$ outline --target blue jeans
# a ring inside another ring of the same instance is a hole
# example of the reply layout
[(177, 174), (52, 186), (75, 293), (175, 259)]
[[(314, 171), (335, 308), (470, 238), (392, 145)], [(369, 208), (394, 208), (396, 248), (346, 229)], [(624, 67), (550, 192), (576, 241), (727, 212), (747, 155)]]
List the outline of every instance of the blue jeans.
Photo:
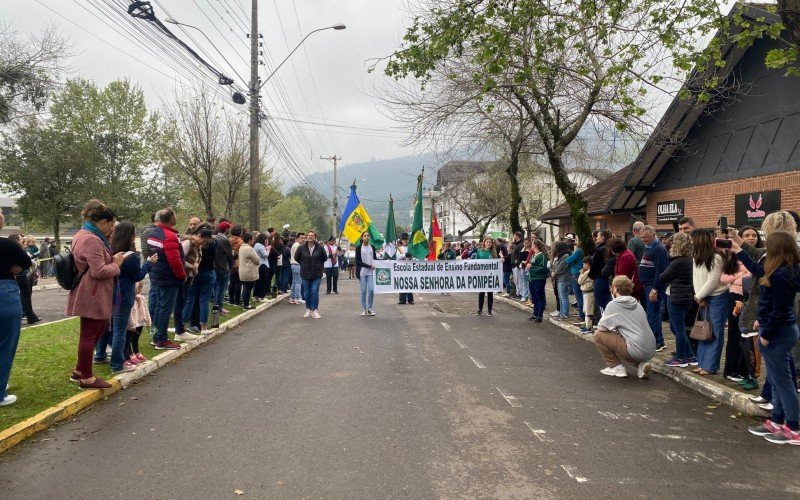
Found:
[(360, 283), (360, 302), (362, 310), (365, 309), (373, 309), (374, 291), (374, 276), (361, 274), (359, 279)]
[(106, 360), (107, 356), (106, 351), (108, 346), (112, 344), (112, 330), (107, 330), (101, 335), (97, 339), (95, 346), (94, 360), (100, 362)]
[(290, 298), (296, 300), (303, 298), (302, 289), (302, 280), (300, 274), (300, 264), (291, 264), (292, 280), (292, 284)]
[(596, 306), (599, 310), (601, 317), (603, 311), (611, 300), (611, 296), (609, 286), (609, 280), (605, 277), (598, 277), (594, 279), (594, 288), (595, 302)]
[[(148, 293), (148, 308), (151, 319), (154, 320), (158, 302), (157, 286), (151, 283)], [(150, 327), (150, 335), (152, 338), (155, 327)]]
[(663, 344), (664, 340), (662, 328), (662, 314), (661, 312), (662, 304), (665, 298), (665, 293), (662, 291), (657, 291), (658, 299), (656, 303), (649, 300), (649, 295), (652, 289), (652, 285), (644, 285), (643, 295), (648, 324), (655, 337), (657, 345)]
[(313, 310), (317, 310), (319, 306), (319, 289), (321, 281), (321, 276), (320, 278), (310, 279), (302, 279), (303, 291), (307, 309)]
[(168, 340), (167, 330), (170, 317), (175, 309), (175, 305), (179, 290), (184, 284), (174, 286), (155, 286), (157, 290), (157, 302), (156, 313), (153, 319), (156, 329), (154, 337), (154, 342), (162, 342)]
[(225, 292), (228, 288), (230, 276), (230, 272), (225, 272), (215, 271), (216, 279), (214, 289), (214, 304), (217, 309), (222, 309)]
[(187, 319), (191, 317), (196, 299), (199, 297), (199, 323), (204, 326), (208, 320), (209, 310), (208, 306), (215, 286), (216, 275), (214, 270), (207, 270), (198, 273), (195, 277), (187, 295), (183, 311), (183, 318)]
[(529, 282), (528, 275), (527, 271), (521, 270), (519, 277), (520, 283), (520, 287), (518, 288), (518, 292), (523, 300), (531, 299), (531, 295)]
[(577, 304), (578, 316), (581, 321), (585, 321), (585, 315), (583, 311), (583, 293), (581, 290), (577, 280), (577, 276), (573, 275), (571, 284), (573, 293), (576, 299)]
[[(758, 343), (767, 371), (767, 378), (770, 383), (772, 390), (771, 402), (773, 406), (771, 420), (776, 423), (786, 423), (792, 430), (797, 430), (800, 419), (800, 405), (795, 387), (795, 382), (790, 368), (792, 348), (798, 340), (799, 332), (795, 322), (790, 324), (782, 325), (767, 347)], [(763, 327), (759, 326), (759, 334), (763, 333)]]
[[(761, 397), (768, 401), (772, 401), (772, 393), (773, 395), (771, 384), (768, 377), (762, 388)], [(790, 369), (792, 377), (796, 384), (797, 379), (796, 366), (793, 359), (790, 362)], [(797, 385), (795, 385), (795, 389), (798, 389)]]
[(281, 265), (279, 269), (278, 280), (278, 290), (285, 293), (288, 288), (289, 276), (291, 274), (291, 270), (290, 266)]
[(676, 351), (675, 358), (682, 360), (688, 360), (695, 356), (688, 337), (686, 333), (686, 315), (692, 304), (674, 304), (671, 300), (667, 299), (667, 306), (669, 313), (669, 321), (670, 329), (676, 339)]
[[(112, 314), (112, 331), (111, 342), (112, 352), (110, 362), (111, 371), (122, 370), (125, 359), (124, 353), (126, 338), (126, 331), (132, 307), (125, 307)], [(101, 357), (105, 357), (105, 352), (103, 352)], [(95, 356), (99, 358), (97, 351)], [(105, 345), (102, 349), (105, 350)]]
[(715, 296), (710, 296), (705, 299), (708, 303), (707, 314), (708, 319), (712, 327), (713, 335), (713, 339), (708, 342), (699, 342), (697, 352), (697, 360), (701, 368), (710, 373), (716, 373), (719, 369), (721, 355), (724, 343), (725, 331), (725, 327), (729, 313), (729, 293), (727, 291)]
[(512, 272), (510, 271), (503, 271), (503, 288), (507, 293), (511, 294), (512, 290), (511, 289), (511, 276)]
[(571, 280), (567, 281), (562, 279), (563, 280), (558, 281), (557, 284), (559, 303), (559, 311), (560, 315), (565, 317), (569, 315), (569, 309), (570, 305), (569, 296), (569, 291), (571, 288)]
[(533, 306), (533, 316), (537, 318), (542, 318), (546, 305), (545, 284), (547, 280), (544, 279), (529, 280), (529, 291)]
[(15, 279), (0, 280), (0, 400), (5, 399), (7, 386), (21, 331), (22, 307), (19, 287)]

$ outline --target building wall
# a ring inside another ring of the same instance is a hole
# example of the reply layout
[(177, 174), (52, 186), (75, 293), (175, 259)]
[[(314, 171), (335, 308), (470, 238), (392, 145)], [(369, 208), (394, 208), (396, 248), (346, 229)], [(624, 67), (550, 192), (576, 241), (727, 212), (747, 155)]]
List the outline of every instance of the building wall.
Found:
[[(656, 204), (660, 201), (685, 199), (685, 215), (693, 218), (697, 227), (715, 227), (720, 216), (728, 216), (730, 224), (734, 224), (734, 211), (735, 195), (762, 191), (781, 190), (781, 209), (800, 210), (800, 169), (791, 172), (761, 176), (707, 184), (698, 186), (653, 192), (649, 193), (647, 199), (647, 221), (655, 225), (656, 220)], [(657, 229), (672, 229), (671, 224), (656, 225)]]
[[(635, 221), (630, 214), (616, 214), (612, 215), (608, 215), (590, 216), (590, 224), (593, 230), (598, 230), (607, 229), (611, 231), (613, 235), (620, 237), (627, 240), (627, 235), (630, 231), (632, 225)], [(558, 234), (561, 239), (568, 233), (575, 233), (571, 219), (568, 218), (558, 219), (559, 229)]]

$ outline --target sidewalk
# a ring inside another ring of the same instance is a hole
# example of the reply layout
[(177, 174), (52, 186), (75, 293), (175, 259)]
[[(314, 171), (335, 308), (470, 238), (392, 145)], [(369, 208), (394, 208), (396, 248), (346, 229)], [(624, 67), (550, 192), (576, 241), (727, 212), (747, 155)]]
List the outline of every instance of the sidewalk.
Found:
[[(760, 394), (759, 390), (747, 392), (741, 390), (737, 383), (726, 379), (719, 375), (704, 377), (694, 373), (690, 369), (669, 367), (664, 364), (671, 358), (670, 353), (674, 350), (675, 346), (674, 336), (670, 333), (668, 324), (664, 323), (663, 331), (667, 348), (657, 353), (652, 362), (653, 370), (658, 373), (675, 381), (685, 387), (695, 391), (711, 399), (716, 403), (720, 403), (728, 405), (748, 416), (759, 417), (765, 417), (769, 415), (755, 404), (748, 400), (748, 396), (756, 396)], [(579, 327), (568, 322), (555, 320), (548, 315), (553, 309), (549, 308), (545, 316), (550, 322), (577, 337), (589, 342), (593, 342), (593, 336), (579, 333)], [(514, 299), (496, 294), (496, 299), (513, 306), (530, 314), (531, 308)], [(555, 304), (555, 299), (551, 288), (547, 286), (548, 304)], [(764, 385), (764, 369), (758, 383)], [(720, 366), (724, 365), (724, 353)]]

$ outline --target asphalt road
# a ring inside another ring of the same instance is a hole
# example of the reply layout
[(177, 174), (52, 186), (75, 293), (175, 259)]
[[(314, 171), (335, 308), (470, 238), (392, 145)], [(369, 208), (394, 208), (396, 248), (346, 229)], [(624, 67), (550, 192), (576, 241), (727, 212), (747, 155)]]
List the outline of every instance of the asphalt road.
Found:
[(338, 297), (322, 295), (322, 320), (302, 319), (302, 307), (283, 303), (64, 424), (0, 455), (0, 498), (237, 498), (236, 489), (251, 498), (663, 498), (798, 497), (798, 449), (772, 445), (745, 432), (750, 420), (730, 417), (735, 413), (656, 375), (649, 380), (607, 378), (597, 372), (604, 365), (594, 347), (548, 324), (528, 324), (523, 312), (498, 303), (493, 318), (475, 316), (476, 295), (418, 296), (416, 305), (397, 305), (394, 296), (378, 296), (375, 317), (359, 317), (356, 281), (342, 280)]

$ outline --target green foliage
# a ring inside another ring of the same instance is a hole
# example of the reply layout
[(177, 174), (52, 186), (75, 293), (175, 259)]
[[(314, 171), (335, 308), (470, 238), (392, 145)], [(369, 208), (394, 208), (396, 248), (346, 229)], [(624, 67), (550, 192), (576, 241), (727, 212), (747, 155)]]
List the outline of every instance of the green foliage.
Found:
[(5, 189), (21, 196), (17, 202), (19, 212), (24, 219), (52, 229), (57, 237), (61, 223), (77, 219), (84, 201), (92, 196), (99, 172), (98, 167), (103, 159), (94, 143), (81, 135), (41, 124), (33, 120), (26, 125), (17, 129), (15, 135), (6, 137), (0, 153), (0, 182)]
[(286, 197), (266, 212), (262, 217), (263, 228), (272, 227), (276, 228), (280, 232), (284, 224), (290, 224), (290, 229), (294, 231), (306, 232), (311, 229), (315, 229), (312, 224), (312, 219), (302, 198), (296, 195)]
[(330, 224), (329, 210), (330, 202), (324, 198), (309, 186), (303, 185), (298, 185), (291, 188), (287, 193), (286, 197), (292, 197), (297, 196), (303, 201), (310, 218), (310, 226), (306, 229), (312, 229), (322, 232), (319, 234), (325, 234), (329, 232)]

